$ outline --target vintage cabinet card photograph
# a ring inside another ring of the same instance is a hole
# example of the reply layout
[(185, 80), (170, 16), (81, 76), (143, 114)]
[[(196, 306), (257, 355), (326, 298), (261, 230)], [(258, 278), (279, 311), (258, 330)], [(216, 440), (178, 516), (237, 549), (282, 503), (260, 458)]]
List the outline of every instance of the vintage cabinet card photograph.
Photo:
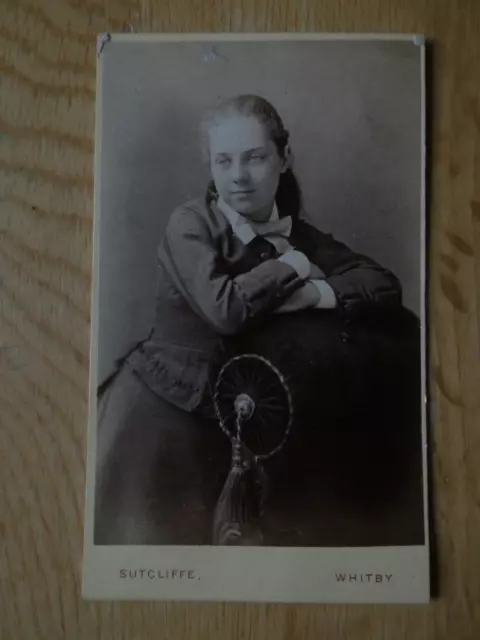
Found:
[(430, 589), (426, 474), (427, 424), (425, 269), (425, 43), (416, 35), (290, 34), (107, 34), (99, 38), (96, 129), (94, 239), (90, 388), (83, 588), (85, 598), (289, 602), (428, 602)]

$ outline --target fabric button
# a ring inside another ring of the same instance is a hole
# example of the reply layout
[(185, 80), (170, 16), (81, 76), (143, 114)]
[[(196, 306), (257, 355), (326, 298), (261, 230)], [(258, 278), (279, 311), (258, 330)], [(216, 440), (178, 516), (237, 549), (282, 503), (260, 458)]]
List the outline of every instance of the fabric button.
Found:
[(261, 253), (260, 256), (262, 260), (267, 260), (269, 257), (269, 253), (264, 251), (264, 252)]
[(340, 337), (343, 343), (347, 343), (350, 342), (351, 338), (349, 334), (346, 332), (341, 332), (340, 335)]

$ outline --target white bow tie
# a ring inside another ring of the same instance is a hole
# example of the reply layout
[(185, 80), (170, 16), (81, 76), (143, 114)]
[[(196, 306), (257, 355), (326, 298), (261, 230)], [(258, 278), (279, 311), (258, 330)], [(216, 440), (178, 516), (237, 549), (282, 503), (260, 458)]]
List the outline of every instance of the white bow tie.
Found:
[(285, 217), (277, 220), (261, 223), (250, 221), (244, 223), (247, 224), (253, 229), (256, 234), (266, 237), (271, 236), (278, 236), (286, 238), (290, 236), (292, 225), (291, 217)]

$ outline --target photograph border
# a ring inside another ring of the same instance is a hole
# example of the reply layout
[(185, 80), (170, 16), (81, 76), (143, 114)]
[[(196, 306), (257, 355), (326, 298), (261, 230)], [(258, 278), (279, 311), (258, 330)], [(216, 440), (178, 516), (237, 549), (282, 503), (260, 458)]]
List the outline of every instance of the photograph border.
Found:
[[(426, 271), (427, 267), (426, 188), (426, 118), (425, 37), (417, 34), (287, 33), (214, 33), (108, 34), (108, 41), (101, 34), (97, 65), (94, 176), (94, 197), (90, 363), (88, 418), (82, 594), (87, 599), (279, 602), (395, 603), (422, 603), (430, 600), (429, 514), (427, 448), (427, 414), (428, 392)], [(100, 191), (101, 182), (103, 60), (111, 42), (139, 43), (156, 42), (193, 42), (206, 43), (239, 42), (248, 41), (298, 41), (331, 40), (410, 41), (420, 49), (421, 97), (421, 209), (420, 222), (421, 248), (421, 308), (422, 450), (424, 545), (376, 547), (228, 547), (202, 546), (100, 546), (94, 544), (94, 499), (96, 455), (97, 366), (98, 356), (100, 218), (101, 214)], [(129, 577), (129, 571), (136, 571), (136, 577)], [(342, 575), (349, 576), (348, 580), (338, 579)]]

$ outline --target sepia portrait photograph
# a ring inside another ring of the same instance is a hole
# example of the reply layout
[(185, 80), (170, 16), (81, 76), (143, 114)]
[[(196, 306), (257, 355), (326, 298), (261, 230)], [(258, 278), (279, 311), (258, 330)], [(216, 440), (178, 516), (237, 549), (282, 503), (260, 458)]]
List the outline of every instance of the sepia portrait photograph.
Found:
[[(368, 590), (367, 599), (383, 599), (378, 589), (398, 589), (385, 599), (407, 598), (410, 582), (427, 584), (428, 545), (425, 454), (425, 257), (423, 43), (412, 37), (158, 36), (122, 35), (101, 43), (98, 63), (95, 190), (95, 235), (86, 528), (86, 563), (95, 564), (93, 554), (124, 549), (131, 560), (115, 564), (115, 580), (132, 585), (151, 570), (151, 583), (191, 582), (202, 573), (179, 550), (243, 565), (247, 573), (267, 556), (277, 568), (262, 588), (262, 597), (269, 598), (296, 549), (306, 567), (314, 550), (336, 550), (331, 589), (352, 589), (346, 600), (362, 599), (359, 582)], [(359, 549), (368, 549), (399, 564), (398, 574), (381, 560), (341, 562)], [(395, 557), (395, 547), (421, 554), (413, 567)], [(134, 552), (149, 552), (149, 563), (135, 559)], [(152, 560), (161, 548), (161, 567)], [(411, 573), (402, 578), (402, 563)]]

